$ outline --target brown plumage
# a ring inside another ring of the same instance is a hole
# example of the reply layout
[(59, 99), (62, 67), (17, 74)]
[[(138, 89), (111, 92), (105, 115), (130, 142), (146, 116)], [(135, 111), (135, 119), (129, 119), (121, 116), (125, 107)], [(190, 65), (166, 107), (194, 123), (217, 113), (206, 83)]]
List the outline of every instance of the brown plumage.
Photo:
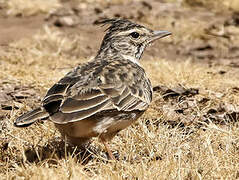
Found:
[(131, 124), (140, 117), (147, 108), (152, 100), (152, 87), (150, 81), (147, 77), (144, 69), (140, 66), (139, 61), (146, 46), (150, 43), (155, 40), (171, 34), (166, 31), (153, 31), (142, 26), (131, 22), (127, 20), (117, 19), (110, 19), (99, 22), (101, 25), (110, 24), (96, 57), (91, 61), (77, 67), (67, 74), (49, 90), (44, 98), (40, 107), (19, 117), (14, 124), (18, 127), (25, 127), (33, 123), (37, 120), (49, 118), (55, 125), (61, 133), (64, 138), (70, 143), (74, 145), (82, 146), (86, 143), (93, 137), (99, 137), (104, 144), (111, 158), (113, 157), (105, 142), (111, 140), (118, 132)]

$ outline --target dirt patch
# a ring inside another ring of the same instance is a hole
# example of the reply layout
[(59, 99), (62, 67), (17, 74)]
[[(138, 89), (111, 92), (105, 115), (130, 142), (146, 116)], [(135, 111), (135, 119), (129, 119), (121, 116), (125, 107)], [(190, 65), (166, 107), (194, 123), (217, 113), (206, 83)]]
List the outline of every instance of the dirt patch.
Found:
[(16, 41), (22, 38), (28, 38), (35, 34), (35, 33), (41, 29), (44, 22), (44, 16), (42, 15), (38, 15), (40, 16), (27, 17), (23, 18), (19, 17), (1, 17), (0, 20), (0, 35), (1, 33), (0, 41), (0, 45), (6, 45), (10, 43), (11, 42)]

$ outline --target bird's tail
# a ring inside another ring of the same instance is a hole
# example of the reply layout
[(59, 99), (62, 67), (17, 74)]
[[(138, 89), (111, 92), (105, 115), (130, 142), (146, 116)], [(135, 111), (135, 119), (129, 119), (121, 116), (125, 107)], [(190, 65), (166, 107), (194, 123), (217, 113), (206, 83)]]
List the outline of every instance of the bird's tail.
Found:
[(40, 108), (37, 108), (24, 114), (17, 118), (15, 122), (14, 123), (15, 126), (18, 127), (25, 127), (29, 126), (38, 120), (45, 119), (49, 117), (49, 113), (42, 107), (38, 107)]

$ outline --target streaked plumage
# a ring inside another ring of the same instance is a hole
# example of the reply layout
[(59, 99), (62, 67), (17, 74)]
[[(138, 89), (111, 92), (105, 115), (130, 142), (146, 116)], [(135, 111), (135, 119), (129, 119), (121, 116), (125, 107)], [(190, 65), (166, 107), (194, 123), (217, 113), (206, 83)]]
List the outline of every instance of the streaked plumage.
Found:
[(166, 31), (153, 31), (142, 26), (131, 22), (127, 20), (117, 19), (110, 19), (99, 22), (102, 24), (110, 24), (96, 57), (91, 61), (77, 67), (70, 72), (51, 88), (49, 90), (43, 100), (41, 107), (36, 109), (21, 116), (15, 121), (15, 126), (20, 127), (24, 127), (33, 123), (37, 120), (49, 118), (59, 130), (64, 138), (72, 144), (82, 146), (93, 137), (98, 137), (104, 142), (113, 138), (116, 133), (125, 128), (140, 117), (147, 108), (152, 100), (152, 87), (150, 81), (147, 77), (144, 69), (140, 66), (139, 61), (146, 46), (155, 40), (171, 34)]

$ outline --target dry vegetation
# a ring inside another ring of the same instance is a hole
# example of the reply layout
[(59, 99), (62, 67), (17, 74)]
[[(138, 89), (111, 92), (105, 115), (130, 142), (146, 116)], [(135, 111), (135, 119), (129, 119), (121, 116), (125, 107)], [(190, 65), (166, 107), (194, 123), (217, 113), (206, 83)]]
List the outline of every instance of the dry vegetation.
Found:
[[(95, 139), (87, 151), (83, 152), (65, 144), (60, 139), (60, 135), (56, 130), (51, 122), (37, 123), (27, 128), (20, 129), (12, 126), (16, 117), (39, 104), (47, 89), (73, 67), (80, 63), (87, 61), (90, 57), (79, 56), (78, 51), (82, 52), (81, 33), (70, 35), (51, 25), (44, 25), (39, 32), (30, 37), (11, 42), (0, 48), (0, 159), (0, 179), (157, 179), (239, 179), (239, 128), (238, 124), (239, 106), (239, 74), (237, 54), (235, 50), (239, 49), (237, 45), (239, 41), (238, 25), (226, 19), (235, 12), (227, 9), (224, 15), (217, 16), (213, 22), (207, 19), (207, 11), (197, 12), (192, 9), (191, 13), (195, 11), (195, 16), (187, 17), (191, 8), (209, 6), (221, 9), (211, 1), (197, 0), (196, 5), (189, 0), (180, 1), (180, 9), (177, 13), (183, 16), (175, 21), (175, 15), (160, 20), (156, 17), (145, 16), (134, 20), (153, 26), (162, 27), (173, 32), (173, 36), (149, 47), (142, 63), (151, 79), (154, 86), (154, 100), (149, 109), (137, 123), (123, 131), (113, 139), (110, 145), (119, 161), (111, 161), (107, 159), (103, 146)], [(6, 2), (11, 15), (22, 13), (23, 16), (34, 15), (62, 6), (60, 1), (48, 1), (49, 5), (42, 3), (29, 5), (12, 0)], [(231, 3), (237, 4), (237, 0), (219, 0), (228, 7), (232, 7)], [(169, 8), (179, 1), (167, 0)], [(205, 18), (196, 15), (206, 13)], [(87, 4), (89, 1), (74, 1), (78, 2)], [(93, 34), (89, 42), (95, 39)], [(31, 3), (28, 0), (21, 1)], [(226, 21), (228, 25), (222, 24)], [(47, 5), (47, 8), (40, 8)], [(214, 22), (219, 22), (215, 26)], [(38, 3), (43, 1), (34, 1)], [(26, 10), (30, 7), (30, 11)]]
[(58, 0), (46, 0), (48, 1), (37, 0), (31, 1), (33, 0), (9, 0), (11, 1), (6, 1), (7, 14), (10, 15), (14, 16), (18, 15), (23, 16), (30, 16), (35, 15), (39, 13), (48, 13), (57, 9), (61, 7), (61, 5)]

